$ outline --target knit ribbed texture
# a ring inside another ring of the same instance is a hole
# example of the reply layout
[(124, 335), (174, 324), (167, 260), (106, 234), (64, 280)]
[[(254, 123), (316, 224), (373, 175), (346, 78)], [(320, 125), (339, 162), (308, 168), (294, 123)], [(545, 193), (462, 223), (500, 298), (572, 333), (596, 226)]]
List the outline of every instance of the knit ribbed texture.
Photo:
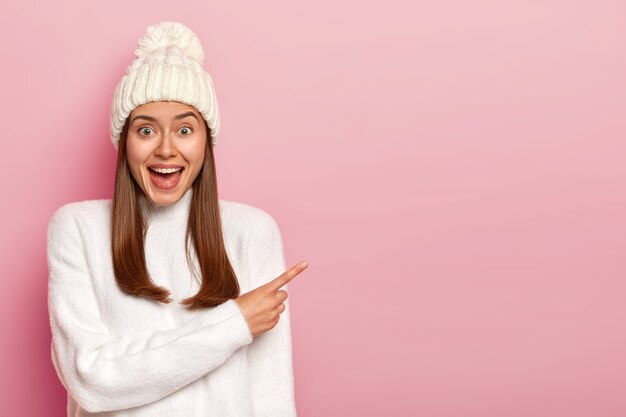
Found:
[(219, 112), (216, 95), (211, 76), (204, 70), (202, 62), (204, 54), (200, 41), (190, 29), (178, 22), (163, 22), (148, 27), (135, 52), (137, 58), (127, 68), (125, 74), (116, 87), (113, 97), (110, 122), (111, 140), (117, 151), (121, 132), (124, 124), (133, 109), (140, 105), (155, 101), (177, 101), (194, 107), (205, 119), (211, 131), (212, 144), (216, 145), (219, 131)]
[(179, 201), (175, 204), (161, 206), (153, 203), (143, 194), (140, 195), (139, 204), (140, 208), (144, 214), (144, 217), (150, 225), (164, 223), (171, 223), (175, 222), (181, 224), (185, 228), (188, 216), (193, 194), (193, 186), (183, 194), (183, 195)]
[[(48, 305), (52, 337), (51, 354), (55, 370), (68, 394), (67, 416), (130, 417), (149, 416), (296, 417), (292, 359), (289, 301), (277, 325), (271, 330), (253, 338), (243, 315), (235, 301), (230, 300), (212, 309), (188, 311), (179, 301), (196, 293), (199, 287), (187, 263), (185, 252), (185, 230), (193, 189), (190, 189), (176, 204), (168, 206), (154, 206), (145, 241), (147, 267), (153, 281), (171, 291), (173, 303), (165, 304), (125, 294), (117, 286), (112, 269), (110, 233), (111, 200), (90, 200), (65, 204), (55, 212), (48, 225), (48, 264), (49, 268)], [(264, 211), (249, 205), (219, 199), (226, 249), (243, 294), (277, 277), (286, 270), (280, 232), (273, 218)], [(197, 259), (192, 251), (192, 257), (198, 270)]]

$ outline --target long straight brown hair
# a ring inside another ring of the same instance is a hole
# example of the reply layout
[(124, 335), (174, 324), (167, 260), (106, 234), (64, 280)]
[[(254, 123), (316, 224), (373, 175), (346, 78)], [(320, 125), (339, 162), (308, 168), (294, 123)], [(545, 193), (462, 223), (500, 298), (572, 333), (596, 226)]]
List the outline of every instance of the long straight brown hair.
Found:
[[(213, 307), (240, 295), (240, 288), (237, 278), (228, 258), (224, 245), (218, 199), (215, 163), (209, 128), (205, 121), (207, 140), (203, 165), (192, 186), (193, 190), (186, 230), (186, 258), (193, 275), (197, 278), (196, 271), (190, 257), (189, 242), (191, 241), (197, 257), (201, 273), (200, 288), (195, 295), (180, 301), (190, 310)], [(145, 257), (144, 244), (147, 228), (141, 207), (141, 198), (147, 198), (131, 174), (127, 163), (126, 146), (129, 124), (128, 117), (121, 133), (119, 142), (114, 195), (112, 200), (111, 221), (111, 236), (113, 269), (117, 283), (121, 290), (128, 294), (164, 303), (171, 303), (170, 291), (153, 283), (148, 272)]]

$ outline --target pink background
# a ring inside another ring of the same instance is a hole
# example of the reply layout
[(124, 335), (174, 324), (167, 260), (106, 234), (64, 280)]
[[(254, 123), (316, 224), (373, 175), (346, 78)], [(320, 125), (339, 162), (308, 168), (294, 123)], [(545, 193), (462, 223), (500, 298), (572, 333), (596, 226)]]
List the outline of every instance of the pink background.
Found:
[(147, 26), (163, 20), (180, 20), (199, 35), (206, 51), (205, 67), (214, 78), (222, 114), (221, 137), (217, 152), (221, 198), (246, 202), (264, 208), (276, 218), (283, 234), (288, 265), (305, 258), (311, 265), (291, 286), (296, 398), (300, 417), (367, 416), (593, 417), (626, 416), (626, 139), (626, 5), (620, 1), (453, 1), (177, 2), (155, 1), (41, 2), (30, 0), (4, 3), (0, 24), (2, 55), (2, 277), (0, 377), (1, 415), (64, 416), (65, 392), (52, 368), (46, 298), (45, 230), (52, 212), (69, 201), (111, 197), (116, 153), (107, 136), (112, 93)]

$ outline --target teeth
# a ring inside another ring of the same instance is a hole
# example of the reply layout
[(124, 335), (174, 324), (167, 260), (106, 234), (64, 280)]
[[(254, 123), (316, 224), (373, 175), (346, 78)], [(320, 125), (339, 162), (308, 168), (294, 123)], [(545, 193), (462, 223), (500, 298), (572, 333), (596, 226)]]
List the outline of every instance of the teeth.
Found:
[(163, 174), (176, 172), (182, 170), (182, 167), (177, 167), (179, 168), (149, 168), (159, 173), (163, 173)]

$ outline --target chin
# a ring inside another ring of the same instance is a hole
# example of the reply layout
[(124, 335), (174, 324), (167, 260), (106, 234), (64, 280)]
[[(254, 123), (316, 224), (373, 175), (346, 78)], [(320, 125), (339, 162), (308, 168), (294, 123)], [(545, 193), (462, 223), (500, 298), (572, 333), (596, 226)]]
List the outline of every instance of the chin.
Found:
[(184, 193), (185, 189), (183, 184), (178, 184), (178, 186), (173, 189), (169, 190), (162, 190), (157, 188), (152, 185), (149, 185), (148, 192), (144, 192), (148, 198), (153, 204), (161, 206), (165, 206), (173, 204), (180, 200)]
[(183, 194), (182, 187), (180, 191), (176, 190), (176, 191), (165, 192), (158, 190), (153, 192), (151, 200), (155, 205), (165, 206), (173, 204), (180, 200)]

